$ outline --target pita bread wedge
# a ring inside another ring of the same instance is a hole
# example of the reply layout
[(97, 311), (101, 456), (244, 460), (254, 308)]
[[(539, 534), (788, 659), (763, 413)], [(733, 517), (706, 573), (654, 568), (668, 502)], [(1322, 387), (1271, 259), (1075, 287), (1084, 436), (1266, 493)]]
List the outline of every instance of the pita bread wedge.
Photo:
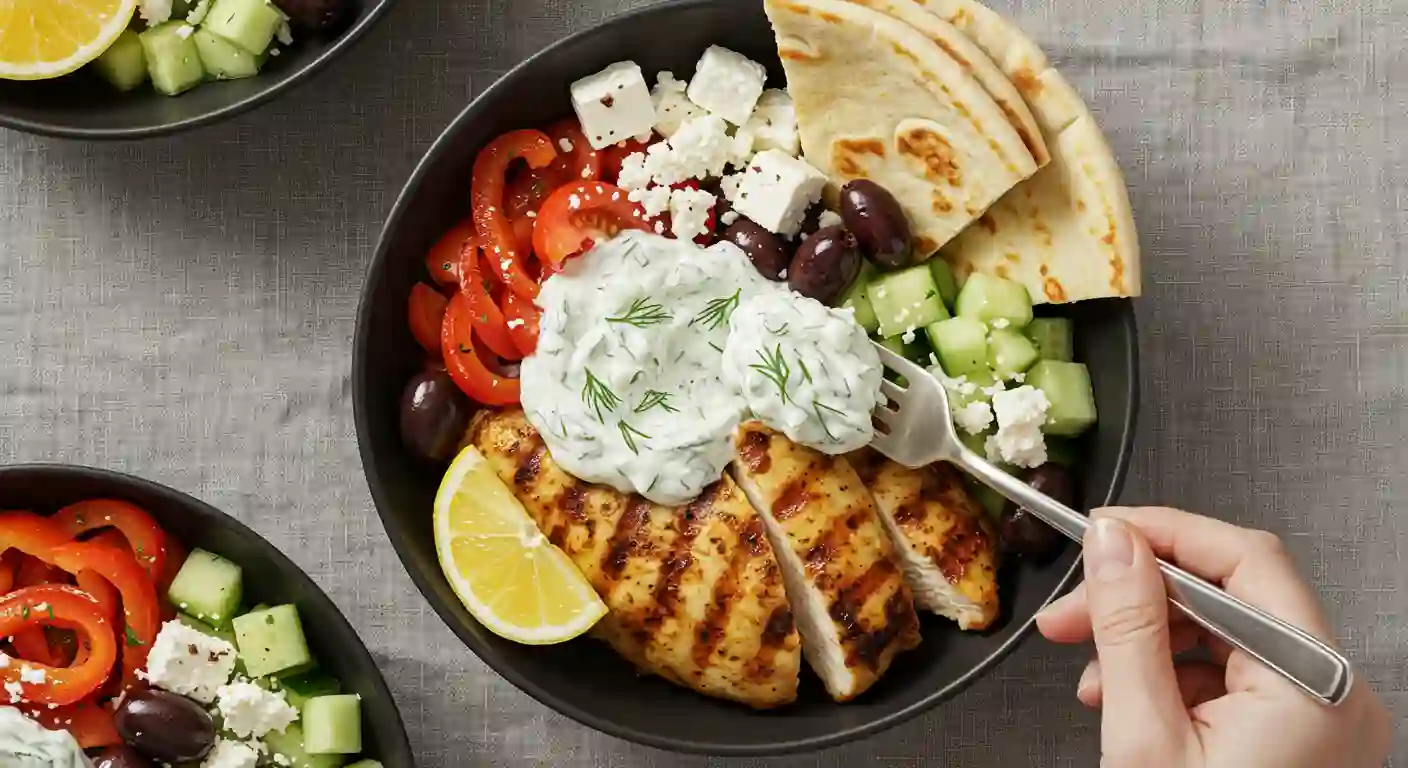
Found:
[(1058, 303), (1097, 298), (1138, 296), (1141, 292), (1140, 251), (1127, 190), (1116, 161), (1096, 121), (1076, 91), (1049, 63), (1039, 47), (1008, 20), (974, 0), (914, 0), (940, 19), (949, 22), (982, 49), (1022, 94), (1039, 126), (1051, 155), (1051, 163), (1000, 199), (977, 223), (945, 246), (941, 253), (955, 268), (960, 280), (976, 271), (1023, 282), (1036, 303)]
[(1033, 155), (1003, 111), (976, 78), (922, 32), (883, 13), (842, 0), (765, 0), (765, 8), (774, 26), (791, 96), (794, 101), (805, 158), (839, 184), (858, 178), (869, 178), (892, 192), (910, 218), (918, 257), (927, 257), (967, 227), (1016, 184), (1031, 176), (1038, 167)]

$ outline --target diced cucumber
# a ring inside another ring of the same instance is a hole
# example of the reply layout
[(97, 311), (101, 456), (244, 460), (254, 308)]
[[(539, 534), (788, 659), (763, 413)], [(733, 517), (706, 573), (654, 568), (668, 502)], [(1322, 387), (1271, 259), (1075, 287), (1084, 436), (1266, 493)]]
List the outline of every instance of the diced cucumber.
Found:
[(200, 29), (193, 35), (204, 69), (213, 79), (220, 80), (241, 79), (257, 75), (263, 62), (263, 56), (256, 56), (206, 29)]
[(339, 754), (311, 754), (305, 750), (305, 736), (303, 727), (297, 722), (286, 727), (284, 731), (269, 731), (264, 737), (265, 743), (272, 752), (287, 759), (287, 768), (338, 768), (346, 763), (347, 756)]
[(256, 677), (277, 674), (297, 674), (311, 668), (314, 662), (308, 647), (296, 606), (289, 604), (252, 612), (236, 617), (233, 626), (240, 655), (250, 675)]
[(302, 721), (304, 728), (304, 749), (311, 754), (355, 754), (361, 751), (362, 743), (360, 704), (360, 696), (353, 693), (313, 697), (304, 704)]
[(205, 75), (194, 40), (194, 28), (180, 21), (171, 21), (156, 26), (139, 35), (152, 83), (156, 90), (168, 96), (177, 95), (201, 83)]
[(870, 334), (874, 334), (880, 325), (871, 303), (866, 294), (867, 287), (877, 272), (874, 267), (869, 261), (863, 261), (861, 269), (856, 279), (843, 295), (840, 307), (853, 309), (856, 322)]
[(984, 370), (977, 370), (965, 375), (966, 384), (955, 388), (949, 389), (949, 402), (951, 410), (956, 410), (976, 401), (991, 402), (992, 396), (985, 390), (990, 388), (998, 382), (992, 371)]
[(314, 671), (285, 678), (279, 681), (279, 688), (285, 692), (287, 702), (292, 706), (302, 711), (307, 701), (315, 697), (339, 694), (343, 691), (340, 682), (337, 678), (320, 671)]
[(955, 305), (955, 314), (998, 325), (1003, 321), (1010, 327), (1018, 328), (1025, 327), (1033, 318), (1032, 301), (1025, 287), (1017, 282), (985, 274), (976, 273), (969, 276), (959, 293)]
[(1097, 416), (1089, 372), (1085, 365), (1080, 363), (1044, 360), (1039, 362), (1028, 372), (1026, 382), (1044, 392), (1050, 404), (1047, 422), (1043, 429), (1046, 434), (1068, 437), (1078, 436), (1095, 423)]
[(966, 317), (954, 317), (926, 326), (925, 331), (945, 373), (952, 377), (989, 370), (988, 329), (981, 321)]
[(216, 628), (228, 627), (238, 609), (242, 596), (242, 572), (240, 567), (228, 559), (201, 549), (195, 549), (188, 556), (168, 589), (167, 599), (176, 608)]
[(382, 763), (381, 762), (369, 759), (365, 759), (349, 765), (347, 768), (383, 768)]
[(1067, 318), (1036, 318), (1023, 330), (1036, 346), (1040, 359), (1053, 360), (1068, 362), (1073, 360), (1073, 322)]
[(1038, 354), (1035, 345), (1019, 331), (1008, 328), (992, 330), (989, 336), (989, 354), (991, 366), (997, 375), (1004, 378), (1011, 378), (1013, 374), (1024, 372), (1038, 361)]
[(1047, 461), (1071, 470), (1077, 466), (1080, 453), (1077, 447), (1072, 440), (1048, 435), (1045, 440), (1047, 451)]
[(206, 635), (220, 639), (235, 645), (235, 637), (233, 633), (228, 627), (216, 628), (207, 623), (185, 613), (178, 613), (176, 617), (179, 622)]
[(879, 324), (879, 335), (886, 338), (903, 334), (949, 317), (929, 269), (925, 264), (874, 278), (866, 290)]
[(146, 81), (148, 72), (140, 35), (129, 28), (123, 31), (116, 41), (101, 55), (93, 62), (93, 66), (100, 75), (120, 91), (130, 91)]
[(941, 298), (947, 308), (952, 309), (955, 305), (959, 291), (956, 280), (951, 267), (945, 259), (936, 255), (927, 262), (928, 266)]
[(215, 0), (202, 23), (204, 29), (242, 48), (247, 52), (255, 55), (262, 54), (268, 49), (280, 25), (286, 22), (286, 16), (270, 0)]
[[(926, 344), (919, 340), (909, 343), (904, 342), (901, 336), (878, 340), (881, 345), (913, 362), (927, 368), (929, 364), (928, 359), (929, 350)], [(904, 377), (886, 367), (883, 375), (901, 386), (907, 386), (907, 382)]]

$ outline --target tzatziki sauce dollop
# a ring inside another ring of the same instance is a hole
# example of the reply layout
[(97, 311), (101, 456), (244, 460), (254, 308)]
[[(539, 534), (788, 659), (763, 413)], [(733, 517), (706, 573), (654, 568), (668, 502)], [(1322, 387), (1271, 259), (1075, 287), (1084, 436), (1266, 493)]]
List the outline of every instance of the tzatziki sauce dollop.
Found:
[(73, 736), (65, 731), (50, 730), (22, 714), (18, 708), (0, 706), (0, 766), (19, 768), (88, 768), (91, 764)]

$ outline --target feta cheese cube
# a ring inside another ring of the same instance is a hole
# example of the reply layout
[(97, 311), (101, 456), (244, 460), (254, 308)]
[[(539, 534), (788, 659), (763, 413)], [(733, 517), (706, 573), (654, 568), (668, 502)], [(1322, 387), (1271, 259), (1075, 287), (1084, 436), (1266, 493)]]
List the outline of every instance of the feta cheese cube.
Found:
[(175, 620), (165, 622), (152, 645), (144, 678), (153, 685), (191, 698), (202, 703), (211, 703), (215, 699), (217, 690), (229, 680), (235, 665), (237, 654), (235, 647), (229, 642), (206, 635)]
[(653, 130), (656, 116), (649, 89), (638, 65), (630, 60), (610, 65), (602, 71), (574, 82), (570, 88), (573, 107), (588, 141), (594, 149), (600, 150), (618, 142)]
[(217, 738), (216, 743), (201, 764), (201, 768), (256, 768), (259, 756), (258, 750), (253, 746), (237, 740), (222, 738)]
[(784, 91), (775, 88), (764, 91), (754, 111), (739, 133), (746, 132), (751, 137), (753, 151), (758, 152), (770, 149), (777, 149), (794, 156), (800, 154), (800, 143), (795, 108), (791, 97)]
[(655, 131), (667, 138), (673, 135), (685, 121), (704, 115), (705, 111), (690, 101), (686, 95), (687, 84), (675, 78), (671, 72), (663, 71), (657, 75), (657, 84), (651, 93), (656, 116)]
[(284, 694), (270, 691), (250, 682), (240, 681), (218, 687), (216, 695), (217, 708), (222, 718), (225, 729), (242, 738), (260, 738), (273, 729), (282, 733), (288, 726), (299, 718), (298, 710), (288, 704)]
[(735, 196), (730, 199), (737, 211), (773, 233), (788, 236), (797, 234), (807, 211), (821, 196), (827, 180), (823, 173), (807, 163), (778, 150), (759, 152), (744, 173)]
[(717, 200), (714, 195), (706, 191), (690, 188), (673, 190), (670, 200), (671, 231), (679, 240), (691, 240), (708, 232), (708, 221), (711, 211)]
[(703, 54), (696, 67), (696, 72), (687, 89), (687, 95), (690, 101), (737, 126), (742, 126), (747, 122), (763, 91), (767, 73), (763, 66), (734, 51), (718, 46), (712, 46)]

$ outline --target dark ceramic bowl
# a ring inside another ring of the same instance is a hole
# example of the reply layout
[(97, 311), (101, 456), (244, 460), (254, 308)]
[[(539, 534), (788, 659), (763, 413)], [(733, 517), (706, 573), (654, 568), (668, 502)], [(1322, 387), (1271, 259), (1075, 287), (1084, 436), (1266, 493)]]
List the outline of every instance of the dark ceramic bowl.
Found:
[[(951, 622), (930, 615), (923, 619), (924, 643), (899, 657), (883, 680), (857, 701), (840, 706), (827, 698), (818, 680), (806, 671), (798, 703), (765, 715), (637, 674), (605, 645), (588, 638), (549, 648), (521, 646), (499, 638), (477, 624), (452, 593), (438, 566), (432, 528), (432, 502), (443, 470), (418, 461), (403, 447), (398, 431), (398, 401), (404, 383), (423, 363), (423, 355), (407, 329), (406, 300), (413, 283), (424, 278), (423, 259), (434, 240), (467, 212), (470, 170), (477, 150), (496, 134), (509, 129), (541, 126), (570, 112), (567, 88), (572, 81), (620, 59), (633, 58), (648, 74), (666, 68), (686, 76), (707, 45), (719, 43), (769, 65), (778, 85), (782, 77), (770, 27), (757, 0), (687, 0), (632, 12), (546, 49), (504, 77), (464, 111), (433, 146), (408, 183), (389, 218), (364, 288), (355, 341), (354, 398), (361, 452), (371, 491), (392, 541), (416, 583), (453, 631), (492, 668), (537, 699), (584, 724), (617, 736), (666, 749), (717, 755), (757, 755), (804, 751), (849, 741), (901, 723), (952, 697), (1008, 654), (1031, 629), (1034, 613), (1072, 580), (1079, 552), (1073, 545), (1044, 565), (1016, 560), (1001, 571), (1002, 617), (993, 629), (982, 634), (960, 633)], [(1101, 301), (1042, 311), (1066, 314), (1077, 320), (1078, 357), (1089, 364), (1101, 421), (1084, 439), (1086, 463), (1079, 477), (1088, 506), (1110, 503), (1118, 495), (1131, 450), (1137, 394), (1135, 322), (1130, 301)]]
[(92, 140), (138, 139), (175, 133), (211, 123), (242, 113), (293, 89), (354, 44), (389, 10), (395, 0), (361, 0), (356, 15), (334, 36), (299, 35), (294, 45), (283, 50), (280, 56), (269, 59), (259, 76), (239, 80), (206, 83), (174, 98), (162, 95), (146, 85), (130, 93), (120, 93), (86, 67), (68, 76), (44, 81), (0, 81), (0, 126), (43, 135)]
[(191, 548), (198, 547), (226, 557), (243, 567), (245, 596), (253, 603), (296, 603), (310, 647), (321, 665), (340, 680), (347, 690), (362, 695), (364, 754), (394, 768), (413, 768), (414, 762), (407, 736), (390, 691), (360, 637), (320, 588), (280, 551), (236, 519), (181, 492), (141, 479), (94, 468), (54, 465), (23, 465), (0, 468), (0, 509), (26, 509), (47, 515), (68, 504), (91, 498), (113, 498), (134, 504), (148, 511), (162, 527)]

